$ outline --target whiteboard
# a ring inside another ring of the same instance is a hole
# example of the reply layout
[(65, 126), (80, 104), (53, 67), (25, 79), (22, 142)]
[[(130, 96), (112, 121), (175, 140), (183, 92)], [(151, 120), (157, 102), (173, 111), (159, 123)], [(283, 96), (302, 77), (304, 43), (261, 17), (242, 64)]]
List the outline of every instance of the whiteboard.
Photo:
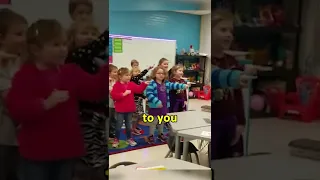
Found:
[(135, 59), (139, 61), (140, 66), (141, 70), (145, 69), (152, 65), (158, 65), (158, 63), (161, 58), (165, 58), (169, 60), (169, 68), (175, 65), (176, 47), (176, 40), (165, 40), (149, 38), (129, 37), (116, 36), (109, 36), (114, 39), (117, 38), (122, 38), (122, 52), (118, 53), (112, 52), (112, 64), (118, 67), (118, 68), (123, 67), (131, 68), (131, 60)]

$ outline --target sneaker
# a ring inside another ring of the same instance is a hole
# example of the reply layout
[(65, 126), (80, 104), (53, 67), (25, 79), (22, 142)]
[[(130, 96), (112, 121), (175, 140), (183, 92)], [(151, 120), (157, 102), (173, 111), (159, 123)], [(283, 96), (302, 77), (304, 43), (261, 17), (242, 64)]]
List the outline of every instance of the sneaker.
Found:
[(152, 135), (148, 137), (148, 144), (154, 144), (154, 136)]
[(167, 142), (166, 141), (166, 138), (161, 132), (160, 136), (159, 134), (157, 139), (161, 141), (163, 143)]
[(136, 129), (133, 129), (132, 134), (137, 136), (142, 134), (141, 133), (141, 132)]
[(113, 148), (118, 148), (119, 146), (119, 140), (116, 138), (114, 138), (112, 145)]
[(127, 140), (127, 144), (129, 144), (131, 146), (136, 146), (138, 144), (131, 138)]

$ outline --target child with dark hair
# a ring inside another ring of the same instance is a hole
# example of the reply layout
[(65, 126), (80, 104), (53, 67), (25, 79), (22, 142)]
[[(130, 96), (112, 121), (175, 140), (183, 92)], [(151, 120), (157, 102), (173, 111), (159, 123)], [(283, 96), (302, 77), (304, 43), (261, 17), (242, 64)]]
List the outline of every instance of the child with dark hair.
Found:
[(93, 5), (92, 0), (70, 0), (69, 3), (69, 15), (70, 15), (72, 20), (78, 22), (92, 21), (93, 17), (92, 18), (93, 10)]

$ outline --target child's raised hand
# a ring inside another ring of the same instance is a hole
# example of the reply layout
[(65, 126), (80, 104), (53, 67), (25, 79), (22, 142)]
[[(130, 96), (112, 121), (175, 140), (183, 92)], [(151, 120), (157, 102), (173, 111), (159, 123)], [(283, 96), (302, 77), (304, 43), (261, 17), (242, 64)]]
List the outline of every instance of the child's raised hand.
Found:
[(153, 69), (155, 65), (151, 65), (153, 66), (150, 66), (146, 69), (150, 70)]
[(123, 96), (127, 96), (127, 95), (131, 94), (131, 90), (126, 90), (123, 94)]
[(57, 90), (55, 89), (48, 98), (44, 101), (44, 105), (45, 109), (50, 109), (54, 107), (58, 104), (64, 102), (66, 102), (69, 98), (69, 92), (67, 91), (61, 90)]

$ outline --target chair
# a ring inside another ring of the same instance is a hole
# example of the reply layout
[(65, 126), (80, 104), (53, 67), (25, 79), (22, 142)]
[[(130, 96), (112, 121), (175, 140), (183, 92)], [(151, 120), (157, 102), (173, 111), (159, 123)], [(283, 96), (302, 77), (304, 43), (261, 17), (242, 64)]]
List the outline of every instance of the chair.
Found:
[(281, 102), (280, 106), (279, 115), (278, 113), (279, 118), (283, 118), (287, 114), (292, 114), (296, 116), (300, 120), (304, 122), (311, 122), (317, 118), (319, 114), (318, 109), (320, 104), (319, 101), (320, 93), (319, 89), (320, 81), (318, 78), (314, 77), (297, 77), (296, 82), (297, 92), (292, 92), (287, 94), (283, 94), (281, 98)]
[[(198, 150), (194, 145), (193, 143), (189, 142), (188, 150), (188, 154), (190, 162), (192, 162), (192, 159), (191, 154), (194, 154), (196, 158), (197, 164), (201, 165), (200, 164), (199, 157), (197, 153), (198, 151)], [(165, 158), (166, 158), (172, 155), (175, 151), (175, 136), (169, 135), (168, 138), (168, 143), (167, 143), (169, 148), (169, 152), (167, 154)], [(183, 142), (180, 142), (180, 157), (183, 153)]]
[(201, 91), (197, 92), (198, 98), (198, 99), (211, 100), (211, 86), (207, 85), (203, 86), (203, 91)]
[(109, 169), (113, 169), (118, 167), (119, 166), (128, 166), (133, 165), (138, 163), (133, 162), (125, 161), (124, 162), (120, 162), (113, 165), (109, 167)]

